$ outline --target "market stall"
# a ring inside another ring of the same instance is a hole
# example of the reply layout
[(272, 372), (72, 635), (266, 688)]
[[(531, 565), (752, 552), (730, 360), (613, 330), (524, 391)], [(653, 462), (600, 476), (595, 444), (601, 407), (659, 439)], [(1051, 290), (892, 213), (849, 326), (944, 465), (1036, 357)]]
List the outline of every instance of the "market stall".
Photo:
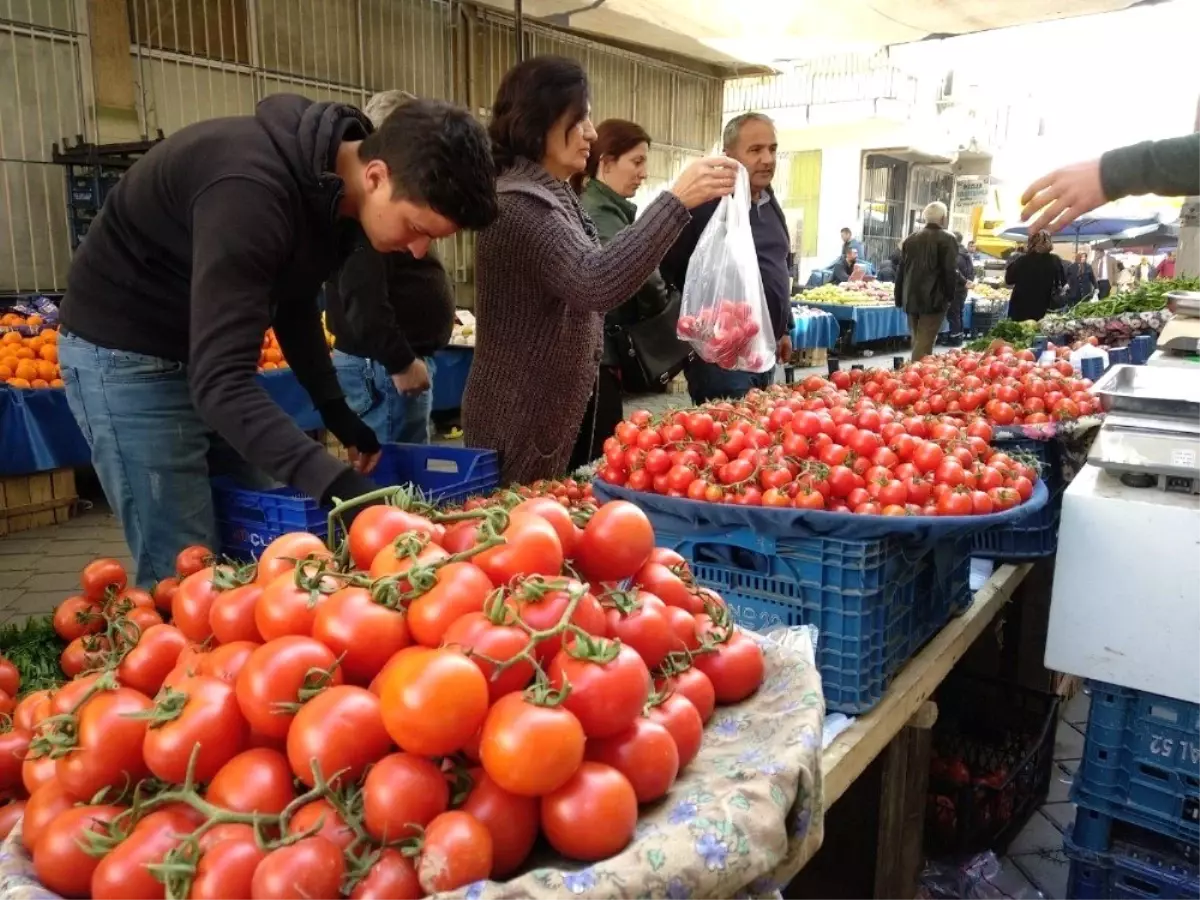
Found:
[(836, 345), (839, 333), (837, 320), (829, 313), (814, 307), (794, 302), (792, 306), (795, 323), (791, 333), (793, 350), (831, 348)]
[[(891, 284), (880, 282), (847, 282), (839, 285), (826, 285), (806, 291), (800, 297), (805, 304), (833, 316), (842, 325), (842, 335), (849, 346), (890, 339), (910, 337), (911, 333), (905, 313), (895, 306)], [(971, 328), (973, 304), (969, 299), (964, 306), (963, 321), (965, 330)], [(949, 322), (943, 324), (942, 333), (949, 330)]]

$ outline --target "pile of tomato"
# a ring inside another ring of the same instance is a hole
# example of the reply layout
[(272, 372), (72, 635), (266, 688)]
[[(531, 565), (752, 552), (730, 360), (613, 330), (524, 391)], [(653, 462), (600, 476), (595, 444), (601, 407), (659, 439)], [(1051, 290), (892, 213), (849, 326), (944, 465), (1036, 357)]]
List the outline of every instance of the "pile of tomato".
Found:
[(473, 510), (494, 506), (503, 505), (510, 508), (523, 500), (542, 497), (554, 499), (568, 509), (587, 509), (595, 505), (591, 482), (567, 478), (560, 480), (539, 480), (530, 485), (517, 486), (496, 492), (486, 497), (473, 497), (463, 504), (463, 510)]
[[(80, 594), (61, 603), (54, 623), (68, 643), (61, 664), (74, 678), (57, 690), (29, 693), (16, 704), (0, 743), (3, 833), (22, 815), (21, 839), (43, 886), (65, 897), (127, 898), (415, 897), (518, 874), (539, 838), (567, 859), (593, 862), (619, 853), (633, 838), (640, 805), (662, 798), (701, 748), (704, 725), (718, 704), (739, 702), (756, 692), (765, 674), (761, 646), (733, 626), (721, 597), (695, 584), (682, 557), (655, 546), (652, 526), (638, 507), (620, 501), (599, 506), (581, 527), (558, 499), (540, 496), (515, 506), (439, 514), (382, 505), (361, 509), (336, 553), (309, 533), (280, 536), (251, 567), (215, 562), (204, 548), (187, 548), (177, 560), (178, 576), (142, 592), (115, 560), (95, 560), (82, 571)], [(17, 688), (0, 665), (0, 688), (15, 696)]]
[(695, 315), (680, 315), (677, 324), (677, 336), (692, 344), (703, 359), (729, 369), (760, 371), (766, 359), (762, 334), (763, 322), (757, 316), (761, 311), (748, 301), (724, 299), (711, 306), (706, 306)]
[(929, 358), (898, 371), (836, 371), (829, 380), (813, 374), (798, 384), (750, 392), (741, 402), (718, 402), (657, 417), (637, 411), (606, 441), (599, 479), (631, 489), (707, 502), (881, 515), (968, 516), (1005, 511), (1030, 499), (1039, 476), (1037, 459), (993, 448), (993, 425), (1048, 422), (1047, 407), (1060, 419), (1094, 412), (1089, 381), (1075, 378), (1069, 362), (1038, 368), (1027, 350), (1018, 355), (1003, 349), (988, 356), (963, 351)]

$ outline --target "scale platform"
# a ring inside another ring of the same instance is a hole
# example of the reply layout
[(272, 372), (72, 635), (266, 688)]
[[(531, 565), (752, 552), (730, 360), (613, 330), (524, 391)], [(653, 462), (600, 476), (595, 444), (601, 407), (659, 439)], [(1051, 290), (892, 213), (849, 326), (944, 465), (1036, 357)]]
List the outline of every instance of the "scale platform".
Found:
[(1200, 703), (1200, 492), (1200, 369), (1120, 365), (1111, 367), (1092, 387), (1107, 415), (1083, 468), (1064, 492), (1045, 661), (1048, 669)]

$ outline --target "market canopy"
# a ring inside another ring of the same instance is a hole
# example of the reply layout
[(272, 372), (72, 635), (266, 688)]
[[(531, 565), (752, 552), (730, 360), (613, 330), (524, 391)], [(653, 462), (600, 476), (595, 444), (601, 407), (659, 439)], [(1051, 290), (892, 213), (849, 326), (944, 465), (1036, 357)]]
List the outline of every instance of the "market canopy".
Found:
[[(1140, 4), (1146, 0), (974, 0), (943, 0), (925, 5), (908, 0), (762, 0), (748, 5), (744, 0), (521, 0), (524, 18), (613, 40), (650, 47), (726, 66), (756, 64), (857, 51), (888, 45), (948, 37), (1051, 20), (1123, 10)], [(512, 12), (515, 0), (476, 0), (483, 5)]]
[[(1157, 217), (1138, 219), (1132, 219), (1102, 216), (1098, 217), (1084, 215), (1054, 235), (1055, 241), (1073, 240), (1078, 241), (1092, 241), (1113, 238), (1122, 235), (1134, 236), (1138, 233), (1148, 234), (1162, 224)], [(1005, 227), (996, 237), (1016, 241), (1025, 241), (1028, 236), (1028, 228), (1022, 224)]]

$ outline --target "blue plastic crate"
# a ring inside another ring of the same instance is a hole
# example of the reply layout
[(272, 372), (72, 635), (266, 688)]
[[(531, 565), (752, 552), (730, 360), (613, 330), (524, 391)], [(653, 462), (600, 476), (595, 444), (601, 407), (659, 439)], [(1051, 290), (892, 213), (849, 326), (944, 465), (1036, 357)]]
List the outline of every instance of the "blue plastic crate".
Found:
[(854, 541), (812, 537), (773, 539), (739, 528), (718, 537), (676, 537), (656, 528), (657, 543), (680, 553), (688, 562), (697, 580), (721, 594), (740, 626), (763, 633), (777, 626), (810, 624), (819, 628), (817, 659), (828, 709), (853, 714), (867, 711), (879, 701), (893, 676), (966, 603), (969, 560), (963, 543), (937, 550), (916, 550), (897, 539)]
[[(1172, 837), (1200, 844), (1200, 706), (1142, 691), (1093, 682), (1089, 684), (1092, 697), (1083, 758), (1072, 788), (1072, 799), (1094, 811), (1130, 821)], [(1093, 850), (1107, 838), (1103, 827), (1096, 827), (1096, 835), (1084, 834), (1076, 841)]]
[(499, 462), (495, 451), (451, 447), (399, 444), (384, 445), (380, 462), (371, 477), (382, 486), (410, 484), (420, 489), (427, 500), (438, 505), (451, 505), (460, 503), (473, 496), (490, 493), (499, 486)]
[(994, 449), (1008, 453), (1021, 453), (1031, 455), (1038, 460), (1050, 498), (1043, 508), (1014, 524), (982, 531), (974, 536), (970, 554), (978, 558), (1009, 562), (1026, 561), (1049, 557), (1056, 553), (1063, 495), (1065, 484), (1062, 474), (1059, 446), (1056, 441), (1040, 441), (1029, 439), (997, 438), (993, 443)]
[(1069, 836), (1064, 839), (1064, 851), (1070, 863), (1067, 892), (1067, 900), (1108, 900), (1112, 898), (1153, 898), (1159, 900), (1200, 897), (1200, 878), (1194, 853), (1190, 855), (1175, 842), (1156, 834), (1119, 822), (1118, 829), (1102, 850), (1091, 850), (1081, 847)]
[[(264, 491), (241, 488), (231, 478), (216, 478), (211, 482), (222, 553), (238, 559), (256, 558), (274, 538), (291, 531), (306, 531), (322, 537), (327, 536), (329, 507), (302, 493), (285, 487)], [(380, 461), (371, 477), (381, 486), (412, 485), (419, 489), (427, 501), (440, 505), (456, 504), (476, 495), (490, 492), (498, 486), (499, 468), (497, 456), (493, 451), (419, 445), (389, 444), (383, 447)]]
[(433, 378), (432, 409), (437, 412), (458, 409), (461, 405), (474, 355), (474, 349), (466, 347), (447, 347), (434, 355), (436, 369)]

